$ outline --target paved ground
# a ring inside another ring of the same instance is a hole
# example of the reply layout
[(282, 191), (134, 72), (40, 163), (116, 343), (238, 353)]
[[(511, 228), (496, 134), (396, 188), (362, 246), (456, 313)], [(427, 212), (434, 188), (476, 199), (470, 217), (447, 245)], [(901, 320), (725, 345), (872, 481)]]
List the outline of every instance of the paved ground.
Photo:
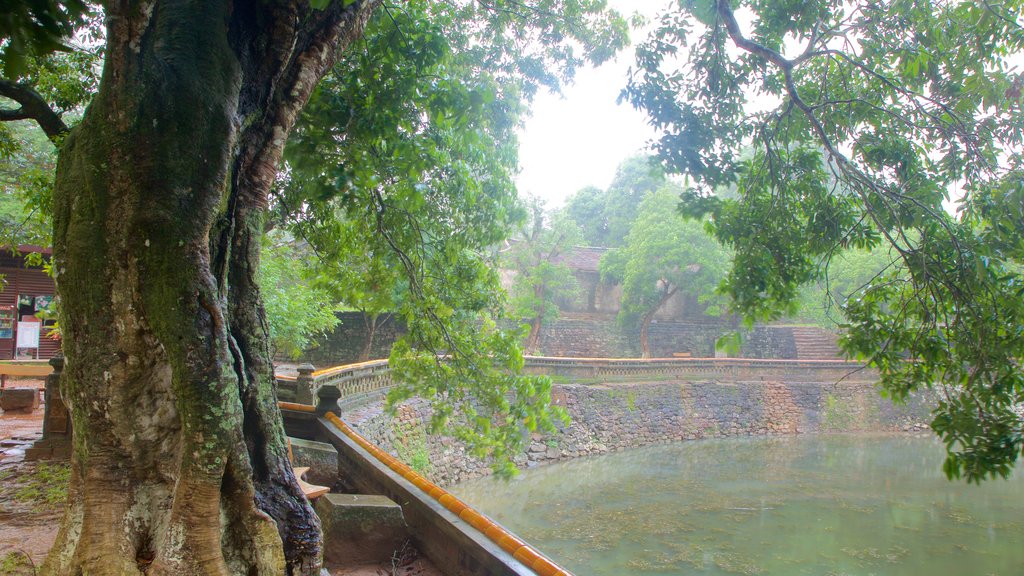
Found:
[[(44, 408), (41, 403), (38, 409), (30, 413), (13, 412), (7, 413), (0, 411), (0, 572), (14, 574), (33, 574), (54, 540), (62, 509), (61, 498), (63, 491), (60, 485), (66, 478), (66, 464), (50, 465), (24, 461), (24, 451), (35, 440), (41, 437)], [(43, 380), (22, 380), (8, 379), (8, 386), (43, 388)]]
[[(44, 407), (41, 401), (40, 406), (32, 413), (14, 412), (7, 413), (0, 410), (0, 463), (4, 462), (13, 458), (17, 459), (24, 455), (24, 448), (37, 438), (41, 436)], [(43, 380), (16, 379), (8, 379), (7, 387), (34, 387), (41, 390), (44, 386)]]

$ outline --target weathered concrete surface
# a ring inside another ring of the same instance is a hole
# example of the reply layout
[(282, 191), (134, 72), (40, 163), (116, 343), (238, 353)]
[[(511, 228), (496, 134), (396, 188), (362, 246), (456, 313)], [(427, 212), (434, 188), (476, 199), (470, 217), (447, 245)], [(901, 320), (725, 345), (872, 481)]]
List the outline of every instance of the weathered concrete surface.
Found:
[(401, 504), (406, 521), (411, 528), (411, 536), (417, 550), (423, 553), (448, 576), (535, 576), (535, 572), (421, 490), (379, 461), (324, 419), (319, 419), (324, 438), (339, 450), (339, 458), (354, 484), (354, 488), (365, 493), (384, 494)]
[(401, 507), (386, 496), (346, 494), (326, 494), (315, 501), (314, 508), (321, 521), (324, 537), (324, 558), (327, 563), (338, 565), (354, 565), (364, 563), (386, 563), (394, 553), (400, 551), (409, 537), (408, 531)]
[(338, 457), (337, 452), (333, 446), (327, 443), (295, 438), (289, 438), (291, 445), (293, 467), (305, 467), (310, 468), (304, 477), (308, 483), (326, 486), (332, 486), (337, 481), (338, 473)]
[(16, 388), (12, 387), (3, 389), (0, 393), (0, 408), (5, 412), (13, 411), (22, 412), (31, 412), (39, 407), (39, 393), (37, 388)]

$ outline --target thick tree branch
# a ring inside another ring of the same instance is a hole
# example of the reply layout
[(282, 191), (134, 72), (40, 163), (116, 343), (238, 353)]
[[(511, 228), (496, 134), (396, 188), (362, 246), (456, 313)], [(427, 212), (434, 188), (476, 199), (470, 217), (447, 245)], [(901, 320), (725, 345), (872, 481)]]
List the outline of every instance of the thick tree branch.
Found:
[[(888, 203), (893, 201), (904, 203), (909, 199), (896, 191), (886, 189), (879, 185), (866, 173), (837, 148), (815, 112), (816, 106), (811, 106), (801, 97), (793, 77), (793, 69), (799, 62), (785, 58), (779, 53), (743, 36), (728, 0), (717, 0), (717, 10), (733, 43), (744, 51), (760, 56), (780, 69), (783, 73), (786, 92), (791, 102), (803, 112), (822, 145), (830, 156), (850, 179), (850, 183), (857, 189), (863, 186), (861, 193), (867, 206), (866, 192), (878, 193)], [(962, 255), (963, 251), (955, 234), (946, 221), (918, 201), (913, 201), (915, 205), (926, 210), (947, 232), (957, 251)], [(899, 250), (899, 245), (873, 211), (869, 209), (868, 213), (874, 223), (891, 244)]]
[(48, 104), (42, 96), (28, 85), (20, 84), (0, 78), (0, 96), (8, 98), (18, 103), (20, 107), (16, 109), (0, 109), (0, 121), (8, 121), (30, 119), (36, 121), (50, 140), (57, 145), (69, 129), (61, 118)]

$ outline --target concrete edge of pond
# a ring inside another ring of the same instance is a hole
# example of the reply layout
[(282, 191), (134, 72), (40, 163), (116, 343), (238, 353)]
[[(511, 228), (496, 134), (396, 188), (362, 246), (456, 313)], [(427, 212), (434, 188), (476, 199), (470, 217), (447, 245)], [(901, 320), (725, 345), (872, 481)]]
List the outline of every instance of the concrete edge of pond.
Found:
[(535, 572), (470, 525), (373, 456), (325, 418), (320, 418), (318, 422), (321, 439), (333, 445), (338, 452), (339, 470), (352, 471), (345, 477), (367, 494), (380, 494), (390, 498), (401, 506), (417, 547), (447, 574), (454, 576), (492, 575), (497, 576), (534, 576)]

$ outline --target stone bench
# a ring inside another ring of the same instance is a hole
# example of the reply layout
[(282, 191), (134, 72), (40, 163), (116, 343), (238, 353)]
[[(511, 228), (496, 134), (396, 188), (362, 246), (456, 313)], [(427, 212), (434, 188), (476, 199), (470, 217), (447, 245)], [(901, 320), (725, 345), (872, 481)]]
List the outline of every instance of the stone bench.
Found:
[(53, 368), (47, 361), (12, 361), (8, 362), (0, 362), (0, 388), (6, 387), (6, 379), (8, 376), (44, 378), (53, 372)]
[(348, 494), (326, 494), (314, 501), (314, 509), (320, 519), (324, 537), (324, 559), (326, 563), (337, 565), (351, 565), (385, 563), (409, 541), (409, 534), (401, 507), (385, 496)]
[(5, 388), (0, 391), (0, 408), (5, 412), (17, 411), (18, 412), (31, 412), (39, 407), (39, 390), (36, 388)]

